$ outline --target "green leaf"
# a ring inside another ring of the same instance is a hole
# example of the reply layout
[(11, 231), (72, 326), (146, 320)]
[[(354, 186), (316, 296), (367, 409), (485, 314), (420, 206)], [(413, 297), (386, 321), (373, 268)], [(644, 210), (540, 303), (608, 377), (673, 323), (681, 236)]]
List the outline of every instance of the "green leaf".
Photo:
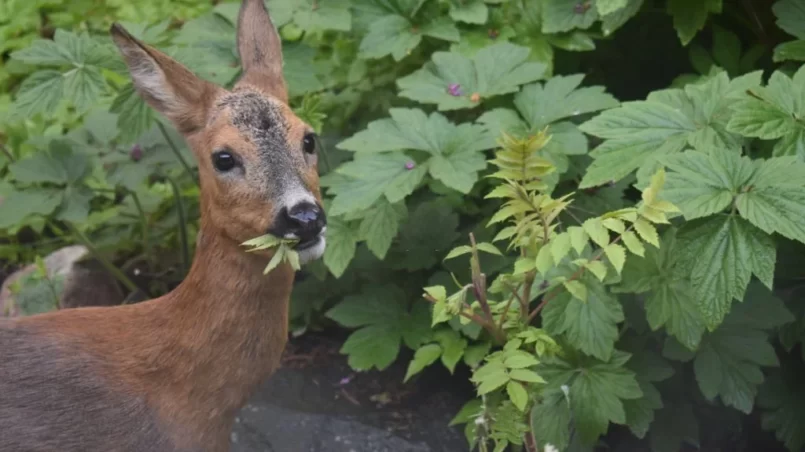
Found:
[(18, 117), (30, 117), (40, 113), (50, 112), (51, 113), (57, 109), (63, 99), (64, 83), (64, 78), (60, 72), (52, 70), (41, 70), (34, 73), (25, 80), (20, 87), (14, 103), (14, 115)]
[(764, 430), (773, 430), (777, 439), (784, 444), (787, 449), (793, 451), (801, 450), (805, 445), (805, 431), (800, 426), (805, 425), (805, 384), (801, 378), (804, 369), (802, 363), (792, 360), (784, 360), (782, 367), (779, 371), (773, 371), (760, 388), (757, 399), (759, 405), (762, 409), (762, 425)]
[(787, 32), (787, 33), (800, 39), (805, 39), (805, 6), (798, 0), (780, 0), (773, 3), (772, 10), (777, 19), (776, 23), (778, 27)]
[(509, 397), (513, 404), (521, 411), (525, 411), (526, 406), (528, 402), (528, 395), (525, 389), (521, 383), (513, 381), (509, 381), (506, 387)]
[(642, 257), (645, 255), (645, 248), (633, 231), (625, 231), (622, 235), (623, 242), (628, 250), (632, 253)]
[(544, 450), (547, 444), (551, 444), (559, 450), (566, 450), (570, 440), (571, 413), (570, 406), (567, 399), (561, 391), (552, 391), (532, 408), (530, 419), (531, 419), (531, 427), (540, 450)]
[(606, 247), (609, 243), (609, 233), (603, 224), (600, 218), (595, 217), (587, 220), (582, 224), (582, 229), (591, 239), (594, 242), (600, 247)]
[(622, 270), (625, 263), (626, 257), (625, 249), (621, 246), (617, 244), (610, 244), (605, 247), (604, 250), (605, 253), (610, 262), (615, 267), (616, 271), (620, 274)]
[[(540, 63), (528, 61), (529, 49), (505, 42), (501, 42), (481, 49), (471, 59), (457, 53), (433, 52), (432, 60), (421, 69), (396, 81), (400, 91), (400, 96), (425, 104), (437, 104), (440, 111), (468, 108), (473, 108), (486, 99), (517, 91), (519, 86), (536, 80), (542, 77), (546, 67)], [(454, 95), (451, 94), (449, 88), (455, 84), (459, 85)], [(477, 95), (479, 99), (473, 102), (473, 95)]]
[[(746, 183), (746, 188), (736, 197), (736, 206), (741, 216), (759, 228), (768, 233), (776, 232), (790, 239), (805, 243), (805, 224), (802, 220), (805, 216), (805, 164), (794, 157), (778, 157), (757, 163), (757, 169)], [(769, 276), (767, 285), (771, 284)]]
[(398, 323), (404, 315), (404, 311), (396, 299), (387, 292), (387, 288), (383, 286), (372, 286), (361, 293), (349, 296), (324, 314), (329, 318), (348, 328), (354, 328), (373, 324)]
[(331, 218), (328, 222), (327, 239), (326, 249), (323, 258), (324, 263), (333, 275), (337, 278), (343, 274), (355, 254), (358, 238), (354, 228), (343, 222), (335, 218)]
[[(626, 415), (623, 404), (623, 400), (639, 399), (643, 395), (633, 372), (624, 367), (624, 363), (631, 358), (629, 354), (619, 351), (614, 351), (609, 360), (605, 361), (574, 355), (565, 360), (558, 358), (547, 358), (540, 367), (541, 373), (551, 383), (551, 387), (568, 386), (570, 404), (577, 431), (585, 444), (592, 445), (598, 437), (606, 432), (610, 422), (626, 424)], [(558, 408), (559, 404), (553, 405)]]
[(587, 289), (581, 282), (573, 280), (575, 281), (567, 281), (563, 283), (564, 287), (576, 298), (583, 302), (587, 302)]
[(601, 19), (601, 28), (604, 36), (609, 36), (622, 26), (639, 12), (643, 6), (644, 0), (627, 0), (626, 6), (612, 13), (604, 15)]
[(106, 83), (101, 72), (97, 68), (90, 66), (83, 66), (74, 69), (64, 74), (64, 93), (66, 96), (75, 107), (78, 112), (82, 113), (89, 109), (98, 99), (101, 93), (106, 87)]
[(670, 89), (653, 92), (647, 100), (623, 103), (620, 107), (606, 111), (580, 126), (581, 130), (607, 140), (589, 153), (594, 159), (583, 179), (580, 188), (587, 188), (622, 179), (633, 171), (638, 170), (638, 180), (647, 180), (656, 170), (658, 158), (681, 152), (689, 145), (702, 152), (709, 152), (712, 148), (727, 149), (738, 149), (743, 140), (741, 136), (727, 130), (730, 107), (746, 89), (759, 85), (761, 72), (757, 71), (732, 80), (722, 71), (701, 85), (688, 85), (683, 89)]
[(455, 42), (459, 41), (459, 31), (452, 22), (437, 19), (421, 27), (417, 27), (404, 17), (392, 13), (372, 22), (367, 33), (360, 42), (359, 54), (362, 58), (371, 59), (381, 58), (387, 55), (391, 55), (395, 61), (400, 61), (408, 55), (420, 44), (423, 36), (428, 36), (438, 39)]
[(696, 349), (705, 330), (704, 319), (698, 308), (698, 303), (690, 282), (690, 270), (681, 259), (676, 237), (676, 229), (671, 228), (664, 234), (660, 248), (648, 248), (644, 257), (635, 257), (627, 260), (617, 292), (642, 293), (648, 292), (645, 302), (647, 320), (652, 331), (656, 331), (662, 326), (682, 344), (690, 350)]
[(36, 215), (47, 216), (51, 214), (58, 208), (62, 201), (62, 196), (60, 196), (60, 191), (47, 189), (33, 188), (28, 188), (22, 191), (13, 191), (4, 198), (0, 204), (2, 208), (3, 213), (0, 217), (0, 229), (5, 229), (17, 226), (23, 226), (23, 221), (31, 216)]
[(576, 29), (586, 29), (592, 26), (595, 21), (599, 19), (598, 9), (589, 2), (585, 2), (581, 3), (575, 0), (546, 0), (543, 5), (542, 16), (542, 33), (557, 33), (569, 31)]
[(118, 114), (118, 118), (117, 123), (120, 134), (118, 138), (123, 142), (128, 143), (135, 141), (153, 125), (154, 115), (153, 111), (138, 94), (132, 84), (130, 82), (122, 88), (110, 107), (110, 112)]
[[(643, 396), (641, 398), (624, 401), (624, 407), (629, 428), (637, 438), (644, 438), (655, 417), (655, 411), (663, 407), (663, 403), (659, 392), (653, 383), (665, 380), (673, 375), (674, 369), (659, 355), (649, 349), (642, 348), (635, 351), (632, 357), (627, 364), (627, 368), (634, 371)], [(628, 344), (630, 348), (634, 348), (634, 344)]]
[(668, 5), (668, 12), (672, 15), (674, 26), (683, 45), (687, 45), (704, 26), (707, 20), (709, 14), (720, 14), (722, 7), (722, 0), (669, 0)]
[(397, 357), (401, 338), (398, 331), (391, 330), (385, 325), (370, 325), (352, 333), (342, 346), (339, 352), (349, 355), (348, 363), (351, 368), (357, 370), (368, 370), (375, 366), (379, 371), (387, 368)]
[(296, 2), (296, 7), (293, 14), (293, 21), (305, 30), (314, 31), (332, 30), (343, 31), (350, 31), (352, 27), (352, 17), (350, 9), (350, 2), (347, 0), (329, 0), (325, 2), (314, 0), (305, 0)]
[(743, 303), (735, 305), (720, 327), (712, 333), (705, 336), (697, 352), (694, 364), (696, 379), (704, 396), (709, 400), (719, 397), (725, 405), (733, 407), (747, 414), (752, 411), (758, 386), (764, 381), (761, 367), (770, 367), (779, 365), (777, 356), (764, 330), (778, 326), (794, 320), (781, 301), (772, 295), (768, 290), (757, 284), (752, 284)]
[(472, 24), (482, 24), (486, 23), (488, 16), (488, 10), (483, 0), (461, 0), (457, 5), (454, 1), (450, 6), (450, 16), (454, 21)]
[[(64, 47), (54, 40), (46, 39), (37, 39), (30, 44), (27, 48), (11, 53), (11, 58), (30, 65), (58, 66), (72, 63), (70, 56)], [(64, 29), (58, 29), (58, 32), (65, 33)]]
[(414, 161), (401, 152), (383, 154), (372, 154), (362, 155), (354, 160), (341, 165), (334, 172), (322, 177), (322, 186), (326, 187), (330, 193), (335, 195), (328, 214), (334, 216), (365, 210), (371, 207), (383, 197), (389, 202), (394, 203), (398, 202), (410, 195), (425, 175), (427, 170), (427, 166), (418, 166), (408, 171), (406, 165)]
[(721, 212), (731, 205), (734, 197), (748, 181), (753, 172), (753, 165), (751, 160), (732, 151), (716, 150), (708, 154), (694, 151), (689, 151), (675, 155), (663, 160), (669, 171), (662, 191), (663, 196), (679, 208), (688, 221)]
[(434, 337), (441, 347), (442, 351), (442, 362), (449, 371), (453, 373), (457, 364), (462, 357), (468, 345), (466, 339), (463, 339), (459, 333), (451, 329), (443, 329), (435, 333)]
[(544, 379), (535, 372), (527, 369), (512, 369), (509, 373), (510, 377), (515, 380), (532, 383), (546, 383)]
[(628, 0), (597, 0), (595, 4), (599, 14), (603, 16), (614, 13), (615, 12), (626, 7), (628, 3)]
[(544, 84), (536, 83), (525, 86), (515, 97), (514, 103), (520, 113), (530, 126), (529, 133), (541, 129), (547, 125), (560, 120), (611, 108), (617, 107), (619, 103), (613, 96), (605, 92), (605, 88), (601, 86), (580, 87), (585, 74), (575, 74), (567, 76), (555, 76), (548, 80)]
[(421, 372), (424, 368), (430, 365), (437, 360), (442, 353), (442, 348), (437, 344), (429, 344), (421, 347), (417, 350), (411, 362), (410, 362), (405, 376), (403, 382), (406, 382), (414, 375)]
[(510, 379), (510, 378), (505, 368), (499, 361), (492, 361), (477, 369), (473, 374), (471, 380), (477, 384), (478, 384), (477, 391), (479, 396), (486, 394), (506, 384)]
[(732, 306), (732, 299), (742, 300), (753, 273), (765, 284), (771, 288), (776, 257), (776, 249), (773, 240), (759, 229), (739, 217), (728, 215), (717, 215), (705, 219), (695, 220), (684, 225), (679, 231), (680, 252), (689, 268), (694, 291), (708, 328), (712, 331), (719, 325)]
[(359, 235), (366, 243), (371, 252), (380, 259), (384, 258), (393, 241), (397, 234), (399, 227), (399, 214), (392, 204), (384, 200), (377, 203), (369, 210), (359, 226)]
[(581, 280), (587, 288), (588, 300), (585, 302), (567, 292), (562, 292), (548, 303), (542, 311), (543, 325), (546, 331), (552, 335), (564, 334), (571, 345), (586, 353), (604, 360), (609, 359), (614, 349), (614, 344), (618, 335), (617, 324), (624, 320), (623, 311), (619, 302), (607, 293), (603, 285), (596, 280), (589, 277), (582, 276)]
[(655, 246), (655, 247), (659, 246), (659, 241), (658, 234), (655, 227), (649, 222), (642, 218), (638, 218), (638, 220), (634, 223), (635, 229), (640, 237), (645, 241)]

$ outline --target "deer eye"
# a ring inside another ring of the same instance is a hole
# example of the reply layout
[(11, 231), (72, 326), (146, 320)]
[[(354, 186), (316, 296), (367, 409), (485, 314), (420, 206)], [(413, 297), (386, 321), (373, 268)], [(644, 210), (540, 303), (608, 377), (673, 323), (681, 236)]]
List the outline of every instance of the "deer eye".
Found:
[(317, 146), (317, 136), (313, 133), (307, 133), (303, 139), (303, 149), (305, 153), (311, 154), (315, 153)]
[(232, 170), (236, 166), (237, 162), (235, 157), (230, 151), (224, 150), (215, 152), (212, 156), (214, 166), (218, 171), (222, 172), (226, 172)]

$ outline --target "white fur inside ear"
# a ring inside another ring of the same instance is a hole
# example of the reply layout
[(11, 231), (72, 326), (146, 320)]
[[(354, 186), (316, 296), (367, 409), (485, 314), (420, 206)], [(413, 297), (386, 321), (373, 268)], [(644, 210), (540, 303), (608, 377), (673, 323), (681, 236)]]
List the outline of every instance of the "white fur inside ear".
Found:
[(155, 60), (140, 48), (129, 46), (123, 49), (124, 55), (128, 61), (132, 80), (137, 89), (153, 99), (160, 104), (163, 109), (168, 110), (173, 110), (178, 107), (176, 97), (172, 92), (163, 72), (159, 67)]

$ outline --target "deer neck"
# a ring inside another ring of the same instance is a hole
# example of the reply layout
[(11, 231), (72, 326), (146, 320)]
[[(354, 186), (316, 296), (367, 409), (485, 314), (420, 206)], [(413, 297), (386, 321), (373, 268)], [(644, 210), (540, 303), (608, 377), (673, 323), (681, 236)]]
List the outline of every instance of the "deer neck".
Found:
[[(163, 318), (172, 336), (169, 342), (155, 346), (161, 350), (151, 361), (151, 369), (158, 370), (151, 375), (178, 403), (177, 409), (224, 420), (234, 414), (253, 392), (278, 366), (287, 338), (288, 307), (294, 276), (293, 269), (285, 263), (264, 276), (263, 271), (268, 261), (266, 257), (248, 253), (238, 243), (202, 224), (193, 263), (185, 280), (173, 291), (153, 304), (163, 308)], [(161, 368), (162, 363), (170, 363), (170, 369)]]

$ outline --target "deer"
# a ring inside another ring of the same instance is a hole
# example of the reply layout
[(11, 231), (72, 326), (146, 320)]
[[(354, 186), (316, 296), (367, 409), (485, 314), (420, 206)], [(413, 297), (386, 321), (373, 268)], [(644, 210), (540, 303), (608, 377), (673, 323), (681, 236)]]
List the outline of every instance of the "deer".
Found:
[(282, 71), (282, 45), (263, 0), (242, 0), (237, 23), (237, 47), (242, 70), (231, 90), (205, 80), (166, 54), (138, 40), (116, 22), (108, 30), (123, 59), (139, 96), (174, 125), (188, 144), (197, 162), (200, 191), (200, 224), (193, 261), (184, 279), (166, 295), (138, 303), (66, 309), (0, 321), (0, 452), (217, 452), (230, 450), (230, 437), (236, 413), (279, 366), (288, 335), (288, 305), (296, 272), (286, 261), (264, 276), (263, 271), (274, 251), (248, 252), (241, 243), (266, 233), (292, 240), (302, 265), (323, 256), (326, 246), (326, 219), (319, 186), (317, 156), (319, 139), (313, 128), (292, 112)]

